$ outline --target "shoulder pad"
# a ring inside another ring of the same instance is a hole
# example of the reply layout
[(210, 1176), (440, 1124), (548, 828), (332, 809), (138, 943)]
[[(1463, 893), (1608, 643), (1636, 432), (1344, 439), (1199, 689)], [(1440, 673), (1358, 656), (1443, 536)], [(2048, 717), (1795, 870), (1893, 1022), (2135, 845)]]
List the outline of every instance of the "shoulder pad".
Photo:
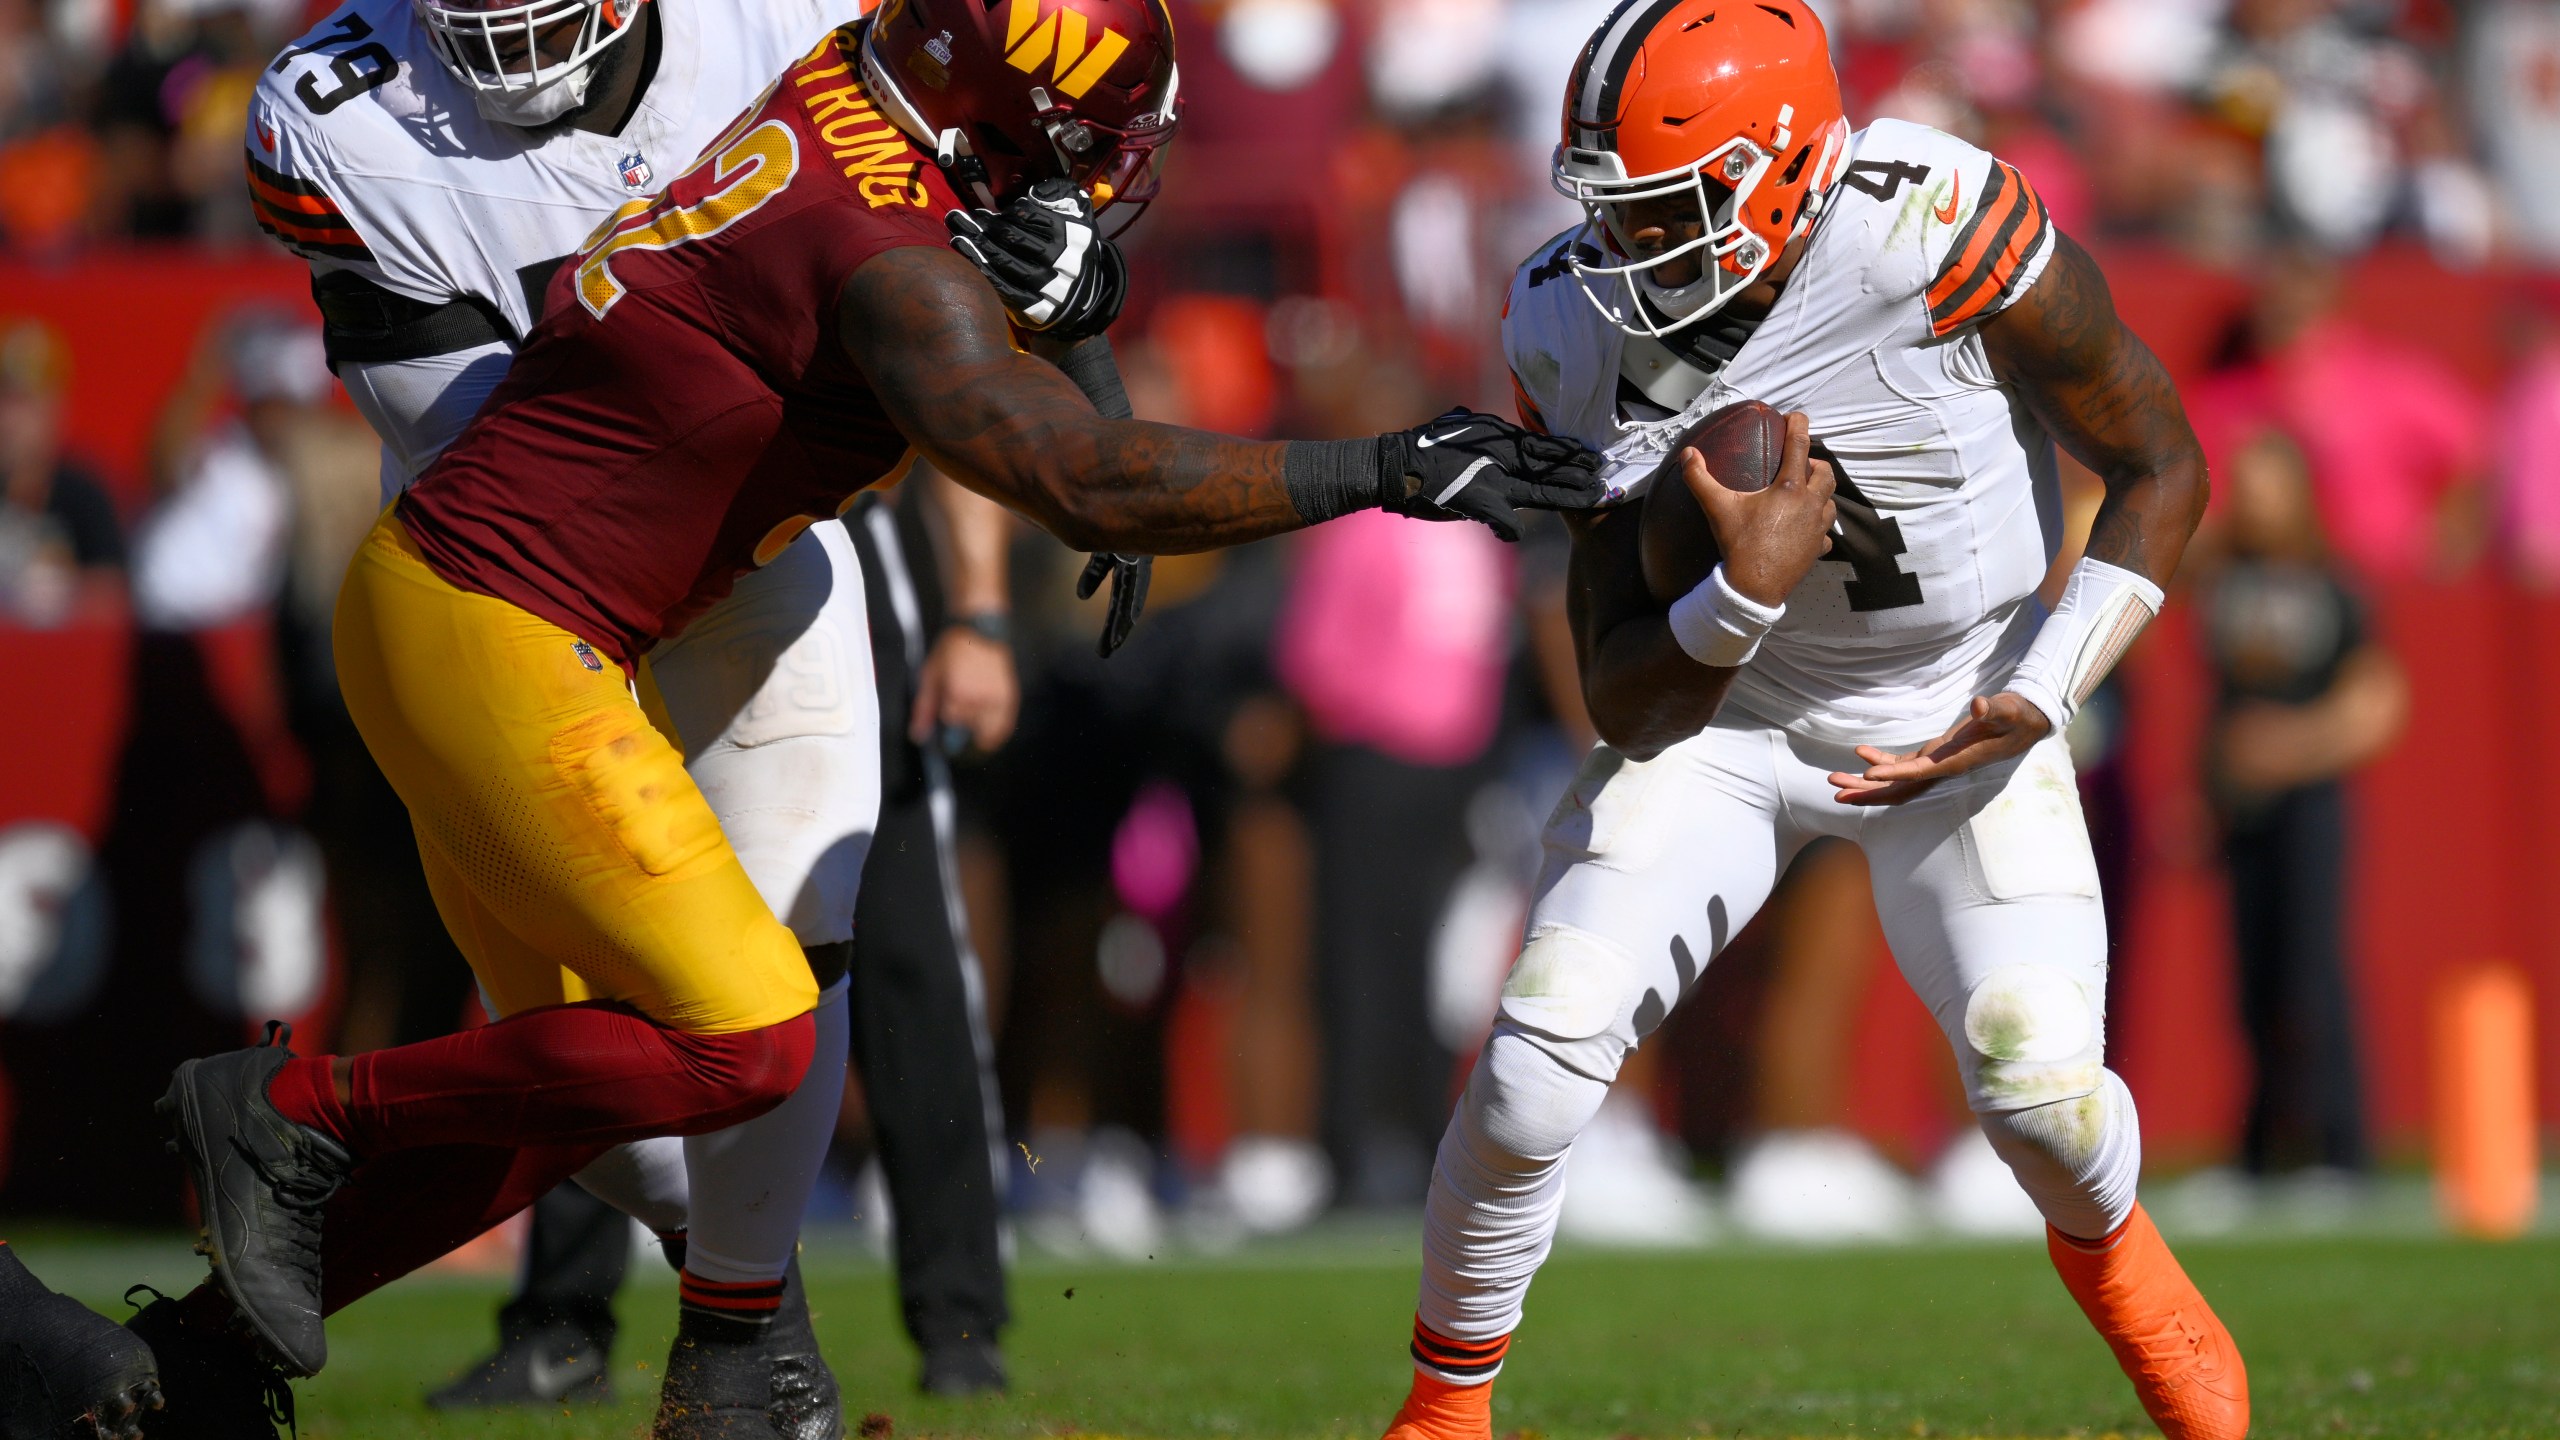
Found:
[(1879, 120), (1853, 137), (1851, 156), (1831, 197), (1836, 220), (1863, 239), (1871, 287), (1881, 293), (1926, 297), (1932, 333), (1943, 335), (1998, 311), (2031, 285), (2051, 250), (2052, 228), (2041, 201), (2021, 173), (1970, 143), (1931, 128), (1903, 121)]

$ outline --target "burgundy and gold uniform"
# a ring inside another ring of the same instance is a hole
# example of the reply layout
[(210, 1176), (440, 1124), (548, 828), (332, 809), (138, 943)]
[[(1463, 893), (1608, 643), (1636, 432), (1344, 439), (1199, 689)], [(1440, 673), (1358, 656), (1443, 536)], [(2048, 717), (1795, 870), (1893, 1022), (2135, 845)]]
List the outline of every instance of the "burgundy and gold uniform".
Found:
[(909, 448), (837, 341), (835, 309), (839, 289), (864, 260), (900, 245), (944, 246), (943, 214), (958, 205), (936, 165), (883, 116), (861, 84), (849, 27), (799, 62), (660, 196), (626, 204), (555, 275), (542, 323), (483, 412), (401, 503), (398, 514), (430, 568), (462, 589), (504, 599), (569, 630), (625, 665), (728, 592), (737, 574), (772, 559), (791, 538), (903, 464)]
[(643, 714), (625, 671), (850, 495), (900, 468), (909, 448), (842, 350), (835, 332), (837, 292), (860, 264), (892, 247), (944, 244), (941, 215), (955, 203), (936, 166), (882, 116), (862, 86), (842, 30), (782, 76), (663, 196), (624, 206), (556, 274), (543, 321), (482, 413), (360, 546), (340, 595), (335, 636), (342, 692), (369, 746), (409, 808), (438, 907), (501, 1014), (591, 998), (624, 1002), (671, 1028), (712, 1034), (759, 1029), (807, 1012), (818, 996), (799, 946), (751, 882), (675, 746)]

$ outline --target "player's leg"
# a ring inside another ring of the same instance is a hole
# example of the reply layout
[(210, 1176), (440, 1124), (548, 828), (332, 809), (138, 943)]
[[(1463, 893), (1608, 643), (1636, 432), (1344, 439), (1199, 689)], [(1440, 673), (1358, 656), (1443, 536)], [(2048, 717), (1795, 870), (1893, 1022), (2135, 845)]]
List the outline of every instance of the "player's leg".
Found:
[(466, 884), (472, 904), (455, 936), (504, 1020), (459, 1034), (355, 1057), (295, 1057), (267, 1045), (182, 1065), (166, 1102), (200, 1190), (216, 1279), (289, 1366), (309, 1373), (326, 1361), (318, 1267), (326, 1200), (364, 1162), (438, 1145), (569, 1146), (716, 1130), (778, 1106), (802, 1080), (810, 1056), (816, 991), (797, 947), (754, 890), (677, 755), (587, 646), (517, 607), (456, 589), (424, 566), (393, 515), (384, 517), (352, 562), (335, 623), (339, 677), (352, 714), (423, 838)]
[[(2049, 1221), (2049, 1250), (2066, 1285), (2115, 1352), (2151, 1417), (2171, 1440), (2230, 1440), (2247, 1432), (2247, 1384), (2237, 1348), (2136, 1203), (2141, 1142), (2134, 1102), (2123, 1082), (2103, 1065), (2106, 933), (2096, 874), (2065, 746), (2054, 736), (2017, 761), (1974, 773), (1902, 806), (1870, 812), (1861, 827), (1880, 915), (1898, 964), (1953, 1046), (1971, 1107), (1989, 1140)], [(1809, 774), (1797, 777), (1794, 790), (1824, 783)]]
[(778, 1404), (809, 1434), (840, 1431), (834, 1378), (820, 1358), (803, 1291), (789, 1277), (802, 1217), (832, 1136), (843, 1091), (849, 1031), (846, 983), (856, 899), (879, 805), (879, 723), (861, 566), (842, 525), (812, 527), (677, 638), (653, 651), (647, 672), (667, 724), (682, 743), (689, 769), (762, 897), (798, 939), (823, 996), (816, 1012), (817, 1049), (799, 1090), (779, 1108), (740, 1126), (686, 1140), (692, 1221), (680, 1283), (679, 1331), (667, 1370), (658, 1428), (661, 1436), (704, 1434), (734, 1422), (752, 1430)]
[(1783, 744), (1773, 730), (1719, 725), (1645, 763), (1596, 749), (1548, 824), (1546, 866), (1522, 951), (1505, 985), (1499, 1016), (1439, 1147), (1425, 1219), (1423, 1277), (1413, 1338), (1414, 1386), (1389, 1432), (1391, 1440), (1479, 1440), (1490, 1435), (1490, 1386), (1521, 1316), (1527, 1286), (1553, 1243), (1568, 1150), (1597, 1111), (1626, 1053), (1663, 1020), (1708, 963), (1757, 910), (1801, 839), (1779, 812), (1772, 773)]

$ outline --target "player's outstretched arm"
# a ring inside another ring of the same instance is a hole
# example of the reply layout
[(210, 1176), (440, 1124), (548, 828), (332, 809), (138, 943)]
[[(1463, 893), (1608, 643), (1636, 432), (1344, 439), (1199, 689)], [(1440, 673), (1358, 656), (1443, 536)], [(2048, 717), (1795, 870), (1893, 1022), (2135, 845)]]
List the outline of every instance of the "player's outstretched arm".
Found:
[(1024, 514), (1076, 549), (1154, 554), (1179, 553), (1241, 543), (1374, 506), (1426, 519), (1473, 519), (1516, 539), (1515, 508), (1583, 509), (1601, 499), (1596, 458), (1578, 445), (1529, 432), (1490, 416), (1455, 413), (1410, 431), (1349, 441), (1266, 443), (1141, 421), (1108, 419), (1055, 367), (1016, 350), (998, 297), (969, 263), (946, 250), (910, 245), (875, 255), (847, 280), (837, 305), (841, 341), (903, 433), (944, 473)]
[(2204, 511), (2209, 487), (2202, 453), (2165, 366), (2120, 320), (2103, 276), (2083, 247), (2056, 230), (2054, 255), (2026, 295), (1982, 326), (1993, 373), (2015, 389), (2058, 442), (2100, 478), (2106, 490), (2083, 558), (2006, 690), (1973, 699), (1967, 713), (1936, 741), (1904, 755), (1861, 746), (1865, 771), (1832, 775), (1844, 804), (1897, 804), (1954, 775), (2018, 755), (2069, 721), (2161, 605), (2163, 591)]
[[(1701, 731), (1713, 718), (1741, 664), (1707, 664), (1682, 645), (1669, 613), (1651, 597), (1643, 579), (1638, 538), (1641, 506), (1565, 518), (1574, 540), (1566, 596), (1587, 707), (1595, 729), (1615, 750), (1643, 760)], [(1806, 418), (1791, 413), (1785, 450), (1773, 484), (1748, 495), (1722, 486), (1695, 450), (1683, 449), (1676, 458), (1680, 478), (1705, 510), (1724, 558), (1718, 567), (1738, 595), (1756, 605), (1777, 609), (1830, 545), (1835, 478), (1828, 463), (1810, 459)]]

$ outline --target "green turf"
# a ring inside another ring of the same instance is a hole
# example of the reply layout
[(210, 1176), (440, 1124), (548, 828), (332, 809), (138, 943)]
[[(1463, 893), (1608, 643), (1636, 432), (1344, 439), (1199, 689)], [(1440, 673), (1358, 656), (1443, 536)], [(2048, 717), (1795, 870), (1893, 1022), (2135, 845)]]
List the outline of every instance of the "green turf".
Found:
[[(1667, 1256), (1561, 1253), (1540, 1278), (1496, 1404), (1499, 1428), (1550, 1437), (2150, 1435), (2126, 1386), (2053, 1278), (2038, 1246), (1983, 1246), (1807, 1253), (1733, 1249)], [(1016, 1272), (1013, 1396), (997, 1402), (933, 1403), (911, 1392), (911, 1358), (894, 1327), (888, 1281), (876, 1267), (815, 1254), (812, 1292), (851, 1418), (875, 1411), (900, 1435), (1375, 1436), (1401, 1394), (1414, 1277), (1409, 1236), (1380, 1245), (1136, 1266), (1038, 1261)], [(2188, 1243), (2181, 1250), (2246, 1349), (2261, 1436), (2549, 1436), (2560, 1432), (2560, 1238), (2496, 1246), (2411, 1238)], [(330, 1370), (299, 1388), (305, 1437), (640, 1436), (671, 1321), (672, 1286), (655, 1276), (626, 1295), (615, 1408), (438, 1420), (416, 1398), (486, 1343), (496, 1283), (422, 1278), (372, 1298), (332, 1323)], [(183, 1274), (187, 1257), (175, 1241), (109, 1245), (21, 1236), (28, 1260), (104, 1309), (122, 1276)]]

